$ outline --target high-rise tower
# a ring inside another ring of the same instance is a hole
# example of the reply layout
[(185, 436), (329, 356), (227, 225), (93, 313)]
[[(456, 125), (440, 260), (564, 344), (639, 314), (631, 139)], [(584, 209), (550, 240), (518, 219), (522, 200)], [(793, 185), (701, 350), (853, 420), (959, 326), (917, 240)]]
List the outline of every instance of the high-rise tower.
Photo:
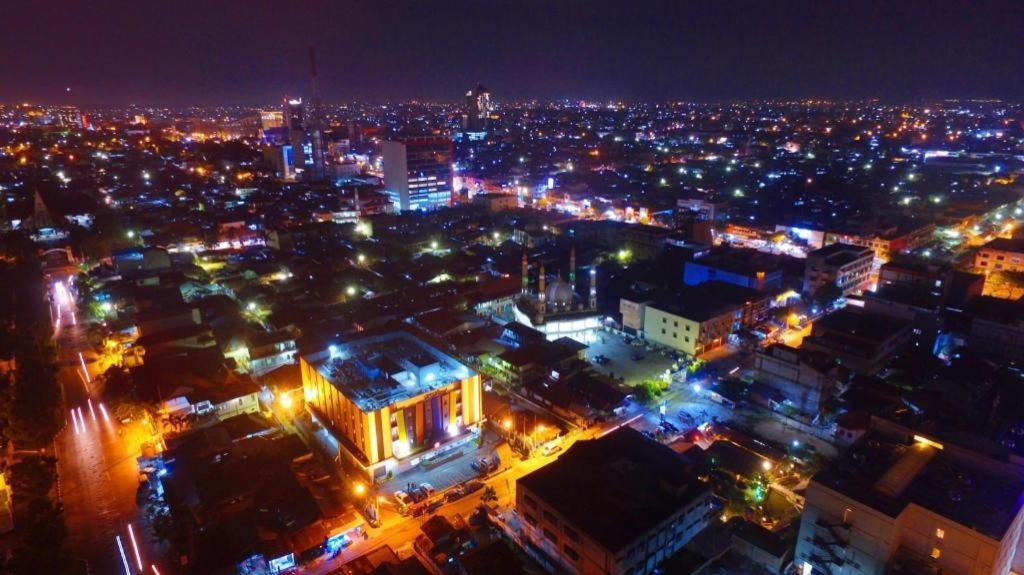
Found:
[(308, 120), (306, 124), (306, 135), (311, 147), (311, 157), (312, 163), (309, 178), (314, 181), (322, 181), (325, 176), (325, 156), (323, 130), (322, 105), (320, 94), (318, 74), (314, 48), (310, 45), (309, 52), (310, 76), (310, 99), (311, 107)]

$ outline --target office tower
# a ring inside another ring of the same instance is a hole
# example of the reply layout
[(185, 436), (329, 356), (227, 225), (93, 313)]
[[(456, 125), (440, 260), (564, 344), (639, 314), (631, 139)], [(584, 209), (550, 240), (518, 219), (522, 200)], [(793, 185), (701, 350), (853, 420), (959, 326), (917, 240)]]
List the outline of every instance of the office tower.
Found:
[(463, 115), (463, 130), (466, 132), (482, 132), (487, 130), (487, 120), (491, 111), (490, 92), (479, 83), (476, 88), (468, 91), (466, 94), (466, 100)]
[(323, 181), (325, 174), (325, 156), (323, 130), (322, 108), (320, 96), (318, 74), (314, 50), (311, 46), (309, 51), (310, 65), (310, 91), (311, 108), (307, 117), (305, 134), (310, 146), (310, 161), (311, 170), (308, 175), (311, 181)]
[(304, 135), (305, 131), (305, 107), (301, 98), (295, 99), (287, 99), (286, 97), (283, 110), (283, 117), (284, 125), (288, 132), (290, 142), (294, 149), (299, 150), (303, 147), (305, 139)]
[(451, 205), (452, 195), (452, 168), (453, 152), (451, 140), (446, 137), (424, 136), (383, 142), (382, 147), (385, 190), (391, 197), (394, 204), (402, 211), (415, 210), (428, 210)]

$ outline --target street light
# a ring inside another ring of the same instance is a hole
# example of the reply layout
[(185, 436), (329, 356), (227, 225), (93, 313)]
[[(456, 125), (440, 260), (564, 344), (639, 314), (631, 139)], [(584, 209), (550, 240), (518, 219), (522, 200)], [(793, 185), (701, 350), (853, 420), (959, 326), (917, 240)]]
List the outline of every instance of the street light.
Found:
[(354, 296), (356, 293), (356, 288), (353, 286), (349, 286), (346, 290), (346, 294), (349, 296)]
[(293, 401), (290, 395), (284, 392), (279, 398), (279, 402), (282, 408), (286, 410), (290, 410), (293, 405)]
[(502, 427), (506, 430), (510, 430), (512, 426), (512, 422), (511, 419), (507, 418), (502, 421)]
[(354, 494), (361, 497), (366, 493), (366, 485), (361, 482), (356, 482), (353, 486), (353, 490)]

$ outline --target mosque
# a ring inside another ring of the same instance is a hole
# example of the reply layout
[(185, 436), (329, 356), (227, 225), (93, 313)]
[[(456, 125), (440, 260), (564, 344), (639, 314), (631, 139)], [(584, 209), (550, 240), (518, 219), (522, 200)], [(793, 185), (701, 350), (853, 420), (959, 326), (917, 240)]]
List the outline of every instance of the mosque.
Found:
[(535, 291), (530, 289), (528, 269), (529, 263), (525, 250), (522, 259), (522, 288), (512, 307), (515, 320), (545, 333), (550, 341), (566, 336), (584, 343), (589, 343), (600, 326), (600, 319), (597, 309), (596, 271), (592, 265), (589, 269), (589, 290), (588, 297), (584, 297), (577, 291), (576, 257), (575, 246), (570, 253), (568, 280), (563, 279), (560, 271), (550, 283), (543, 263), (541, 263)]

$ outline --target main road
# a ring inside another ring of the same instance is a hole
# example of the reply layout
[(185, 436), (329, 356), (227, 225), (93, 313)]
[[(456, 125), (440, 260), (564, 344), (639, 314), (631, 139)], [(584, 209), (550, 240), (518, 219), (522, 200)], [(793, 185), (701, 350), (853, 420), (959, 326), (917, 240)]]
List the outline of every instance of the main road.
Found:
[(68, 530), (67, 549), (86, 566), (89, 574), (132, 575), (154, 572), (147, 562), (157, 556), (153, 537), (144, 518), (144, 504), (137, 504), (138, 478), (137, 453), (128, 453), (122, 440), (120, 425), (110, 417), (95, 387), (95, 375), (84, 354), (88, 351), (85, 329), (80, 321), (65, 277), (57, 277), (49, 286), (59, 369), (58, 380), (62, 388), (67, 424), (64, 430), (56, 439), (54, 448), (58, 462), (59, 496), (64, 508), (64, 519)]

